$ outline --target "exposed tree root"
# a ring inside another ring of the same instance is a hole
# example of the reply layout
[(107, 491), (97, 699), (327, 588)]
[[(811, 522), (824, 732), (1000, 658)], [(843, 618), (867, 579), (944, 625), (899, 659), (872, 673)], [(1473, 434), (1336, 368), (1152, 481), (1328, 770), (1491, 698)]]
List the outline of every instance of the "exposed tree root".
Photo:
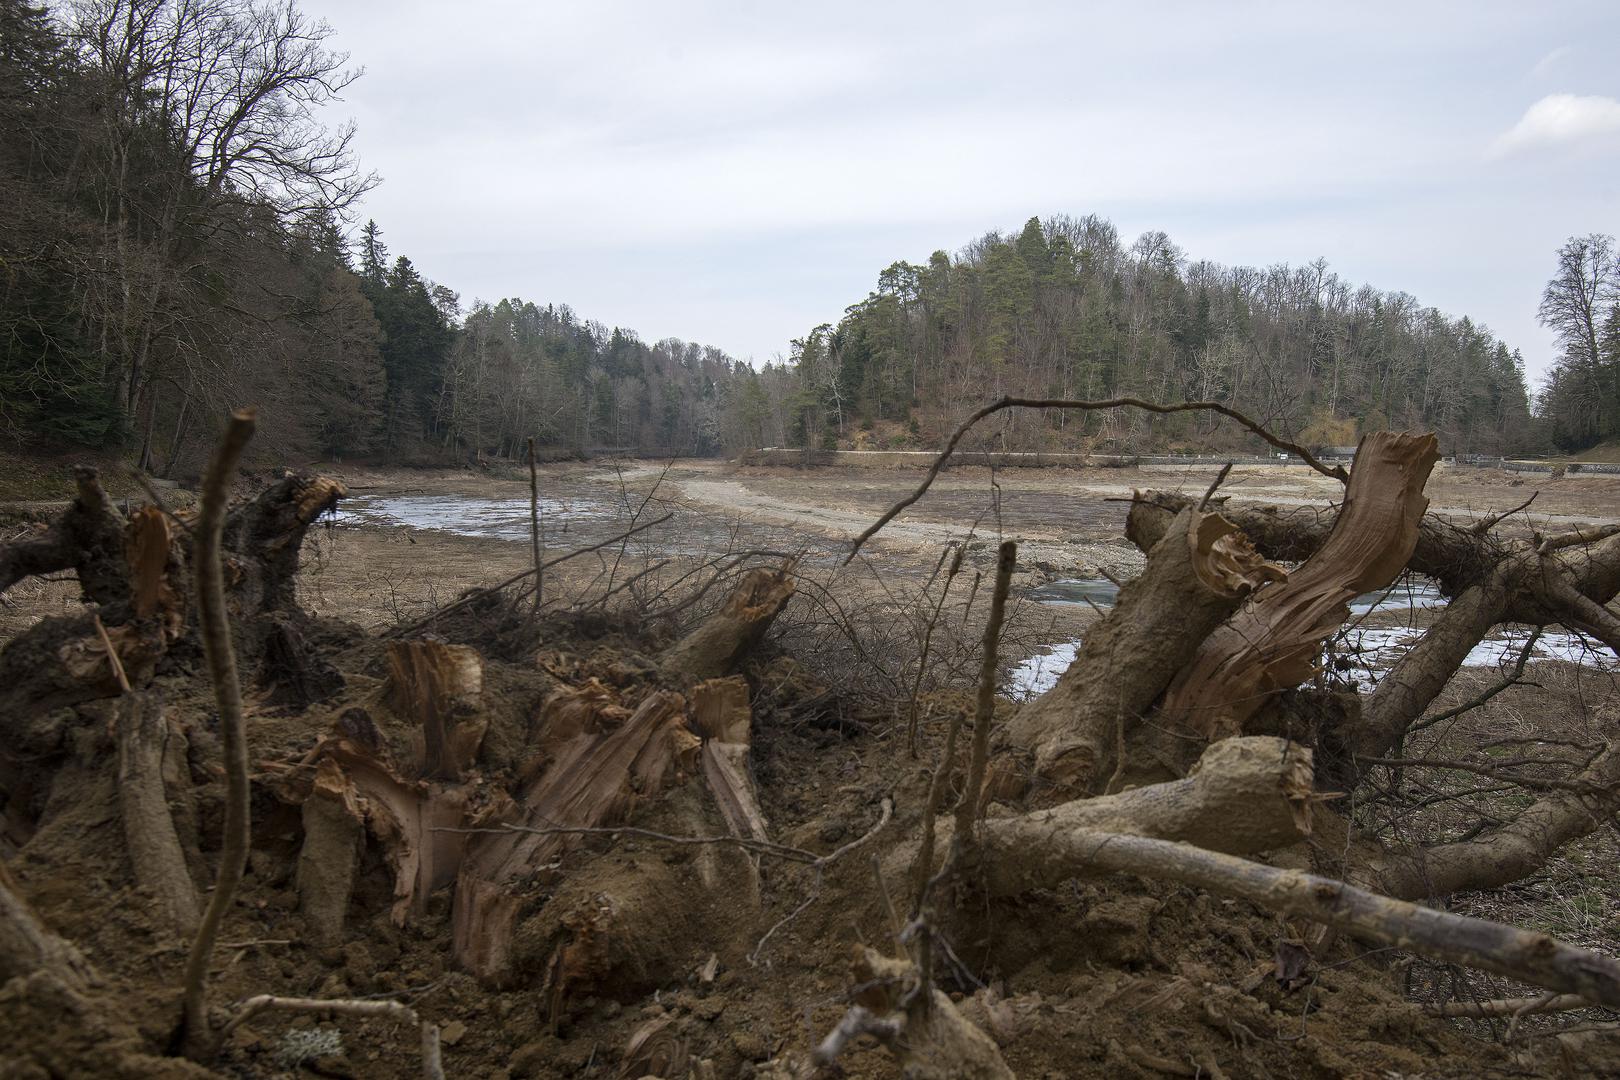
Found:
[(153, 895), (171, 930), (187, 936), (196, 930), (198, 915), (197, 897), (168, 803), (163, 766), (167, 729), (162, 698), (152, 692), (132, 693), (119, 700), (116, 723), (119, 754), (118, 786), (124, 835), (136, 882)]
[(1620, 962), (1533, 931), (1443, 912), (1367, 892), (1338, 881), (1293, 870), (1281, 870), (1174, 841), (1104, 832), (1079, 832), (1069, 837), (1076, 850), (1073, 864), (1090, 872), (1128, 873), (1169, 880), (1244, 899), (1275, 911), (1314, 920), (1377, 942), (1585, 998), (1608, 1008), (1620, 1008)]
[(763, 638), (772, 623), (793, 595), (796, 586), (789, 566), (778, 570), (758, 568), (748, 571), (720, 609), (706, 619), (693, 631), (662, 654), (660, 662), (664, 669), (678, 678), (696, 680), (715, 678), (732, 673), (738, 664)]

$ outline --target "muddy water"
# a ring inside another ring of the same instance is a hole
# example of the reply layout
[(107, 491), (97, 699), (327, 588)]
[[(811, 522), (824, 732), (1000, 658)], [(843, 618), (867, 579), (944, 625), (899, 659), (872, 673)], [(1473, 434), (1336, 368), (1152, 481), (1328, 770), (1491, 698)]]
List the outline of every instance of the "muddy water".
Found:
[[(529, 499), (507, 499), (438, 495), (401, 495), (357, 498), (345, 501), (336, 515), (337, 524), (397, 526), (440, 531), (457, 535), (527, 541), (531, 534), (531, 509)], [(606, 522), (617, 518), (616, 509), (589, 499), (540, 499), (541, 524), (548, 535), (560, 535), (588, 522)]]
[[(529, 542), (531, 534), (530, 499), (442, 494), (360, 496), (345, 501), (333, 519), (339, 527), (397, 527), (412, 530), (430, 530), (461, 536)], [(830, 542), (821, 542), (796, 528), (738, 522), (721, 514), (677, 508), (673, 520), (639, 534), (630, 544), (638, 550), (664, 556), (710, 557), (729, 550), (777, 551), (798, 554), (807, 565), (830, 565), (842, 558), (842, 550)], [(548, 549), (578, 548), (613, 537), (628, 528), (637, 505), (586, 494), (563, 499), (542, 497), (539, 504), (542, 538)], [(673, 509), (665, 504), (642, 508), (639, 521), (651, 521)]]

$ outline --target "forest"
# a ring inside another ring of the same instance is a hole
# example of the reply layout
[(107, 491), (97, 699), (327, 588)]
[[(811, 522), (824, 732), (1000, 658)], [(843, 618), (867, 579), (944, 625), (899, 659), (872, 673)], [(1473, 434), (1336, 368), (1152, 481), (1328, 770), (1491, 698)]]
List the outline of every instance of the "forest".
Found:
[[(388, 246), (376, 221), (355, 228), (365, 194), (381, 179), (362, 166), (353, 126), (330, 126), (326, 117), (359, 70), (330, 44), (332, 29), (287, 4), (232, 0), (195, 4), (92, 0), (51, 9), (0, 0), (0, 260), (0, 426), (13, 439), (118, 448), (160, 475), (195, 475), (228, 404), (251, 399), (262, 407), (259, 453), (295, 458), (440, 463), (515, 456), (531, 435), (553, 455), (610, 448), (657, 455), (718, 455), (761, 446), (934, 447), (967, 413), (993, 395), (1227, 401), (1308, 444), (1342, 445), (1383, 427), (1436, 430), (1448, 454), (1577, 450), (1620, 432), (1620, 334), (1613, 241), (1599, 235), (1569, 241), (1540, 309), (1563, 350), (1538, 404), (1516, 352), (1467, 317), (1449, 317), (1408, 295), (1345, 282), (1320, 259), (1304, 266), (1228, 267), (1190, 257), (1159, 231), (1128, 241), (1104, 218), (1055, 216), (881, 270), (872, 293), (757, 366), (675, 337), (647, 344), (634, 330), (595, 323), (561, 303), (508, 299), (468, 302)], [(1053, 414), (1012, 419), (995, 437), (1008, 448), (1230, 449), (1247, 438), (1197, 419)]]

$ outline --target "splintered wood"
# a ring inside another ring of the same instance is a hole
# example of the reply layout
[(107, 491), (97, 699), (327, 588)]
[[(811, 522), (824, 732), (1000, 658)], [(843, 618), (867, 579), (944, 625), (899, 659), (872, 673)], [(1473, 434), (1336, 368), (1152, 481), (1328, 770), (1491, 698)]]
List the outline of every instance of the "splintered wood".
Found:
[(702, 738), (702, 767), (709, 787), (732, 835), (764, 841), (769, 839), (765, 820), (748, 768), (752, 718), (747, 681), (741, 678), (733, 677), (707, 681), (696, 686), (692, 693), (693, 726)]
[(580, 728), (553, 748), (552, 761), (522, 794), (513, 822), (528, 831), (510, 831), (480, 836), (473, 845), (456, 886), (453, 919), (454, 950), (460, 964), (487, 981), (499, 984), (510, 979), (512, 936), (521, 907), (521, 881), (582, 840), (579, 831), (623, 821), (640, 801), (657, 796), (681, 776), (694, 773), (700, 740), (686, 728), (686, 700), (679, 694), (660, 690), (649, 695), (628, 719), (611, 729), (600, 725), (612, 716), (559, 707), (552, 712)]
[(1209, 636), (1167, 691), (1158, 719), (1164, 726), (1208, 740), (1234, 735), (1271, 695), (1305, 681), (1317, 670), (1322, 643), (1349, 616), (1349, 603), (1358, 595), (1387, 587), (1405, 567), (1417, 542), (1420, 523), (1429, 501), (1422, 492), (1439, 453), (1435, 436), (1385, 433), (1367, 435), (1358, 449), (1342, 508), (1325, 543), (1282, 583), (1265, 589)]
[(392, 642), (387, 646), (388, 678), (383, 690), (384, 702), (397, 714), (419, 724), (422, 740), (417, 764), (421, 775), (442, 781), (457, 781), (475, 761), (488, 721), (476, 715), (482, 690), (482, 660), (472, 647), (421, 639)]
[(1192, 659), (1205, 637), (1235, 610), (1251, 590), (1286, 577), (1280, 568), (1260, 557), (1227, 519), (1190, 508), (1179, 513), (1149, 554), (1144, 572), (1121, 590), (1112, 612), (1089, 629), (1076, 659), (1049, 692), (1024, 706), (1007, 728), (1006, 741), (1034, 751), (1035, 778), (1051, 798), (1073, 797), (1101, 787), (1115, 770), (1121, 729), (1146, 713), (1180, 669)]

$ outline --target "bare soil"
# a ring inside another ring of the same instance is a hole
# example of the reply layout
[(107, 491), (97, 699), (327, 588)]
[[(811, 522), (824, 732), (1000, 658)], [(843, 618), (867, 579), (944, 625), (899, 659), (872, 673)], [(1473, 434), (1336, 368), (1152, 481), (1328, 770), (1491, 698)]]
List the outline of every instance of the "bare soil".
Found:
[[(919, 471), (761, 469), (689, 462), (543, 467), (545, 494), (618, 506), (615, 515), (548, 536), (548, 553), (567, 551), (672, 508), (676, 521), (629, 544), (567, 563), (547, 582), (559, 605), (536, 649), (510, 651), (474, 619), (436, 628), (487, 652), (484, 707), (492, 724), (479, 765), (494, 777), (516, 772), (541, 703), (563, 676), (597, 675), (629, 701), (653, 685), (642, 660), (667, 640), (668, 627), (637, 622), (644, 603), (720, 550), (778, 550), (798, 556), (809, 578), (771, 649), (747, 671), (754, 698), (754, 770), (774, 840), (824, 853), (870, 829), (885, 796), (895, 799), (896, 821), (857, 857), (835, 864), (819, 883), (804, 867), (764, 860), (759, 912), (692, 888), (693, 850), (631, 835), (593, 842), (563, 857), (556, 888), (581, 879), (606, 892), (652, 873), (667, 879), (665, 933), (644, 945), (651, 975), (595, 988), (557, 1013), (538, 985), (492, 992), (450, 963), (448, 897), (435, 897), (426, 919), (404, 930), (390, 922), (391, 879), (378, 851), (368, 852), (344, 944), (319, 949), (306, 945), (295, 889), (297, 818), (265, 793), (255, 799), (255, 852), (216, 961), (214, 1001), (260, 994), (398, 997), (444, 1026), (451, 1077), (678, 1077), (629, 1058), (625, 1048), (648, 1021), (666, 1019), (689, 1056), (722, 1077), (757, 1075), (769, 1058), (810, 1048), (846, 1010), (851, 948), (893, 941), (873, 867), (917, 824), (948, 717), (966, 708), (975, 630), (965, 580), (921, 707), (921, 754), (907, 753), (902, 698), (919, 635), (914, 600), (936, 578), (946, 542), (969, 541), (968, 575), (989, 566), (998, 534), (1021, 539), (1022, 589), (1052, 578), (1135, 574), (1142, 560), (1120, 533), (1133, 488), (1205, 489), (1216, 469), (950, 471), (849, 570), (837, 569), (849, 540), (922, 478)], [(998, 907), (959, 940), (940, 981), (996, 1039), (1019, 1077), (1438, 1077), (1620, 1075), (1613, 1036), (1502, 1045), (1487, 1025), (1427, 1019), (1412, 1001), (1449, 993), (1452, 973), (1344, 940), (1320, 943), (1303, 977), (1278, 979), (1280, 943), (1301, 941), (1309, 927), (1188, 889), (1134, 880), (1075, 883)], [(385, 672), (375, 631), (423, 615), (472, 586), (496, 582), (531, 565), (529, 545), (509, 539), (343, 522), (320, 530), (307, 541), (300, 602), (325, 620), (329, 657), (349, 681), (341, 697), (299, 714), (252, 702), (249, 734), (254, 762), (295, 760), (349, 708), (369, 700)], [(131, 1047), (160, 1051), (175, 1011), (184, 944), (158, 928), (147, 897), (131, 886), (108, 770), (72, 765), (51, 796), (61, 812), (50, 841), (11, 864), (32, 904), (106, 975), (125, 1039), (104, 1067), (17, 1075), (140, 1075)], [(267, 1016), (237, 1030), (219, 1076), (416, 1076), (413, 1035), (384, 1023)], [(1620, 944), (1615, 837), (1606, 831), (1575, 847), (1539, 880), (1464, 902), (1464, 910), (1540, 926), (1613, 953)], [(1587, 701), (1612, 693), (1608, 676), (1550, 663), (1542, 687), (1520, 686), (1430, 738), (1437, 751), (1481, 725), (1548, 731), (1579, 723)], [(217, 851), (220, 814), (210, 691), (203, 678), (175, 674), (162, 682), (170, 706), (191, 732), (202, 851)], [(338, 469), (357, 498), (404, 494), (526, 499), (525, 474)], [(1513, 508), (1536, 489), (1509, 474), (1440, 468), (1429, 488), (1434, 508), (1462, 519)], [(1620, 521), (1620, 478), (1573, 477), (1543, 485), (1525, 524)], [(1330, 506), (1339, 486), (1299, 468), (1236, 469), (1222, 490), (1259, 503)], [(0, 1047), (73, 1042), (81, 1021), (40, 1002), (0, 1001)], [(1078, 632), (1093, 614), (1025, 603), (1009, 626), (1009, 662)], [(77, 606), (72, 581), (19, 585), (0, 604), (0, 642), (38, 618)], [(864, 640), (898, 655), (871, 658), (861, 687), (831, 612), (841, 604), (880, 611)], [(680, 791), (636, 819), (650, 830), (691, 833), (693, 801)], [(79, 707), (87, 762), (105, 762), (108, 702)], [(895, 1076), (887, 1053), (865, 1044), (840, 1060), (845, 1076)], [(1464, 672), (1445, 702), (1465, 701), (1495, 676)], [(665, 559), (639, 593), (612, 589)], [(384, 734), (401, 745), (410, 733), (395, 721)], [(1472, 992), (1491, 997), (1514, 989), (1481, 983)]]

